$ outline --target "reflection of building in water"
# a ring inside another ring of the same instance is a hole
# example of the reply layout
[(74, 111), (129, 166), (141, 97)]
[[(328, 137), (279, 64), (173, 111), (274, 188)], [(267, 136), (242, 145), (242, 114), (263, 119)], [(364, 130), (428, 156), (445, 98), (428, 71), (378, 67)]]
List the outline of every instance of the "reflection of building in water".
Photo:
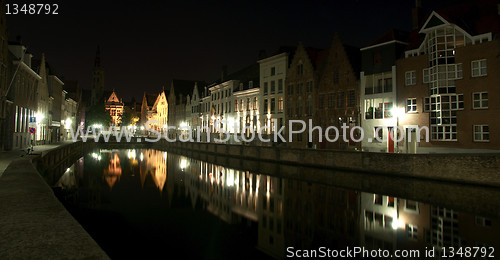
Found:
[(110, 189), (112, 189), (116, 182), (120, 179), (122, 172), (120, 161), (118, 154), (119, 153), (112, 153), (111, 156), (110, 162), (107, 169), (104, 170), (103, 177), (106, 181), (107, 182)]
[(419, 249), (432, 246), (439, 250), (443, 247), (452, 247), (456, 249), (460, 247), (489, 246), (500, 247), (498, 236), (500, 229), (500, 224), (487, 218), (473, 215), (410, 200), (370, 193), (362, 193), (362, 200), (361, 204), (363, 217), (361, 221), (361, 237), (362, 245), (372, 249), (382, 248), (391, 250), (400, 249)]
[(431, 206), (430, 218), (431, 220), (431, 230), (426, 233), (428, 243), (435, 247), (439, 250), (443, 247), (473, 247), (477, 246), (482, 247), (489, 247), (500, 248), (500, 240), (497, 238), (500, 231), (500, 223), (484, 217), (447, 209), (442, 207)]
[[(186, 193), (191, 195), (191, 200), (196, 201), (198, 196), (206, 209), (208, 211), (229, 223), (239, 223), (243, 218), (255, 222), (258, 220), (257, 211), (257, 200), (260, 175), (258, 175), (248, 172), (231, 169), (205, 162), (192, 162), (186, 163), (181, 160), (179, 166), (186, 172), (185, 181), (188, 189)], [(197, 171), (189, 170), (194, 167), (199, 167)], [(196, 202), (192, 203), (195, 207)]]
[(381, 248), (382, 249), (393, 250), (396, 246), (396, 232), (398, 224), (398, 211), (396, 202), (397, 198), (389, 196), (384, 196), (377, 194), (367, 193), (361, 192), (361, 207), (363, 211), (362, 214), (363, 218), (361, 220), (361, 244), (371, 249)]
[(374, 249), (381, 248), (391, 250), (406, 248), (423, 248), (425, 245), (425, 231), (429, 229), (430, 225), (429, 220), (429, 206), (425, 204), (414, 201), (387, 196), (379, 194), (367, 193), (362, 193), (361, 198), (362, 217), (361, 220), (361, 244), (369, 248)]
[(290, 179), (285, 182), (285, 193), (286, 195), (284, 209), (285, 224), (284, 228), (285, 242), (286, 247), (292, 246), (296, 248), (306, 249), (316, 248), (327, 245), (331, 248), (338, 248), (349, 245), (358, 245), (359, 225), (359, 196), (357, 192), (350, 190), (319, 184), (300, 181)]
[(140, 173), (141, 185), (144, 189), (144, 184), (148, 175), (150, 175), (156, 187), (162, 192), (167, 178), (167, 152), (149, 149), (147, 150), (142, 150), (140, 156), (141, 160), (140, 167)]
[(73, 164), (68, 168), (66, 170), (60, 178), (55, 185), (55, 187), (59, 187), (65, 189), (71, 189), (78, 188), (80, 180), (83, 176), (83, 164), (84, 158), (82, 157), (79, 159)]
[(259, 218), (258, 239), (258, 249), (276, 258), (283, 258), (283, 255), (285, 247), (285, 242), (283, 228), (283, 218), (284, 182), (282, 178), (262, 175), (260, 181), (258, 211)]

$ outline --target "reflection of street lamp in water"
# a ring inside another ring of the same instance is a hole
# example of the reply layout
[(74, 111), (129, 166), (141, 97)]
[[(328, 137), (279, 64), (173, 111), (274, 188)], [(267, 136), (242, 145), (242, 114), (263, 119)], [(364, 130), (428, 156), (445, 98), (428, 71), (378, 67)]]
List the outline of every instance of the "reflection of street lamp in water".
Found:
[(393, 139), (395, 143), (396, 141), (396, 153), (400, 152), (399, 151), (399, 140), (398, 136), (399, 124), (399, 118), (403, 116), (405, 112), (405, 110), (406, 109), (402, 108), (395, 107), (391, 109), (391, 113), (396, 119), (396, 126), (394, 131), (393, 132)]

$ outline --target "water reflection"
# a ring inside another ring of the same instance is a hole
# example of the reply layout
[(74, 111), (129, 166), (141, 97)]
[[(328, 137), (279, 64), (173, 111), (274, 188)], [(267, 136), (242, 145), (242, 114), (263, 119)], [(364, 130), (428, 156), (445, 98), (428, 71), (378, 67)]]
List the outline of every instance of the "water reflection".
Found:
[[(295, 179), (265, 175), (250, 171), (235, 169), (157, 150), (100, 150), (89, 154), (79, 160), (65, 172), (55, 186), (67, 189), (77, 189), (77, 194), (73, 206), (83, 208), (88, 207), (102, 209), (107, 205), (107, 209), (127, 219), (126, 224), (132, 226), (154, 226), (160, 234), (153, 234), (155, 243), (165, 244), (165, 233), (173, 232), (171, 227), (167, 227), (163, 216), (178, 215), (187, 226), (201, 223), (212, 232), (225, 234), (226, 227), (245, 225), (244, 233), (235, 232), (235, 236), (253, 238), (244, 243), (233, 243), (234, 257), (240, 252), (257, 249), (275, 258), (285, 258), (287, 246), (299, 249), (316, 249), (323, 246), (333, 249), (349, 246), (364, 246), (371, 249), (421, 249), (428, 247), (440, 248), (450, 246), (493, 246), (500, 249), (500, 240), (496, 235), (500, 230), (500, 221), (493, 219), (408, 199), (372, 193)], [(144, 207), (153, 208), (155, 214), (162, 217), (147, 216), (150, 221), (146, 224), (138, 212)], [(206, 237), (197, 238), (198, 228), (194, 231), (185, 230), (186, 241), (206, 241)], [(205, 212), (224, 222), (227, 226), (221, 226), (215, 222), (197, 218)], [(200, 252), (224, 251), (226, 243), (232, 243), (231, 238), (224, 238), (221, 246)], [(119, 241), (133, 239), (131, 234), (121, 233), (114, 238)], [(119, 242), (116, 251), (141, 250), (137, 248), (123, 247)], [(176, 236), (171, 244), (173, 248), (181, 245)], [(90, 221), (86, 224), (89, 231), (96, 224)], [(101, 231), (95, 231), (92, 236), (99, 237)], [(114, 251), (109, 244), (104, 250)], [(190, 208), (189, 214), (184, 211), (184, 207)]]

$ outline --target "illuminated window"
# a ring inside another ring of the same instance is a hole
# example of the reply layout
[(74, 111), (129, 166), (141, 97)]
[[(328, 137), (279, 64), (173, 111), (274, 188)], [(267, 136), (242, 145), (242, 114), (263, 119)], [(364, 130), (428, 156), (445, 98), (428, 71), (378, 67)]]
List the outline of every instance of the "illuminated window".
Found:
[(409, 113), (416, 113), (417, 111), (417, 99), (415, 98), (408, 98), (406, 104), (406, 112)]
[(409, 71), (405, 73), (405, 85), (408, 86), (412, 85), (416, 85), (416, 71)]
[(473, 94), (473, 108), (476, 109), (481, 109), (488, 108), (488, 92), (476, 92), (474, 93)]
[(471, 63), (472, 77), (476, 77), (485, 76), (487, 75), (487, 68), (486, 59), (482, 59), (484, 60), (480, 60), (472, 61)]
[(394, 207), (395, 204), (394, 197), (390, 196), (388, 196), (388, 202), (387, 206), (390, 207)]
[(413, 239), (411, 240), (416, 240), (418, 237), (418, 229), (416, 225), (408, 224), (406, 224), (405, 228), (408, 238)]
[(477, 142), (487, 142), (491, 139), (489, 139), (490, 135), (489, 130), (489, 126), (487, 125), (474, 125), (474, 141)]

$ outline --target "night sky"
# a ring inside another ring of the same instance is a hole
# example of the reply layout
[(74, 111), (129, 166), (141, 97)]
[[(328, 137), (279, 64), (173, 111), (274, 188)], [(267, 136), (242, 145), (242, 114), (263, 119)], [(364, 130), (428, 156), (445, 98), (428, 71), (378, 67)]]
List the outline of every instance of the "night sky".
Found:
[[(64, 79), (78, 80), (82, 87), (90, 89), (93, 62), (97, 45), (101, 45), (101, 56), (105, 71), (105, 87), (110, 90), (114, 88), (125, 101), (133, 97), (141, 101), (143, 92), (158, 93), (163, 85), (168, 88), (171, 78), (212, 81), (220, 77), (222, 65), (227, 65), (230, 73), (256, 62), (260, 50), (264, 49), (268, 54), (272, 53), (280, 46), (296, 46), (300, 40), (308, 47), (327, 48), (331, 43), (334, 33), (338, 32), (346, 44), (363, 47), (391, 28), (411, 30), (411, 9), (415, 1), (410, 0), (360, 1), (261, 1), (120, 1), (47, 1), (42, 3), (59, 3), (59, 15), (7, 15), (7, 21), (10, 41), (20, 36), (30, 52), (38, 59), (43, 51), (54, 73)], [(426, 10), (442, 8), (458, 1), (441, 1), (423, 0), (423, 5)]]

